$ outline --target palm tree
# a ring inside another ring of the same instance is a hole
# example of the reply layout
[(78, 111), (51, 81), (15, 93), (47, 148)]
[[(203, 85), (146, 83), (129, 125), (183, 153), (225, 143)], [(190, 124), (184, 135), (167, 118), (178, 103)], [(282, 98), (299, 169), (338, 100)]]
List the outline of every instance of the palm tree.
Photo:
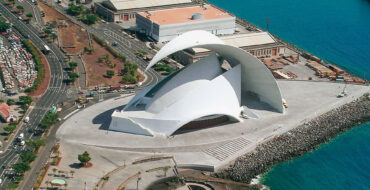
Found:
[(163, 169), (164, 173), (164, 177), (168, 176), (167, 175), (167, 171), (171, 168), (169, 166), (165, 166)]
[(47, 189), (48, 189), (48, 185), (51, 183), (47, 180), (46, 182), (45, 180), (46, 188)]
[(72, 170), (70, 172), (72, 176), (73, 179), (73, 176), (75, 172), (76, 171)]
[(57, 170), (56, 168), (51, 169), (53, 170), (53, 171), (54, 177)]
[(67, 189), (67, 185), (69, 184), (65, 183), (64, 185), (65, 189)]
[(140, 188), (138, 188), (139, 186), (139, 182), (141, 179), (141, 175), (140, 177), (141, 171), (138, 172), (137, 185), (137, 190)]

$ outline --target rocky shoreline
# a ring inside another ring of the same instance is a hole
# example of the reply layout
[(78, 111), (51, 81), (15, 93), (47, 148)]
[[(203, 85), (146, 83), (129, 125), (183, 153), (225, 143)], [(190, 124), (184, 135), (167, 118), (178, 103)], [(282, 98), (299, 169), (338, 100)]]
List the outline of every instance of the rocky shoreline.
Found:
[(258, 145), (254, 151), (240, 157), (231, 165), (215, 174), (216, 177), (230, 179), (234, 181), (249, 183), (251, 179), (260, 174), (268, 171), (273, 166), (277, 164), (300, 156), (316, 148), (320, 145), (330, 140), (339, 134), (353, 127), (364, 123), (370, 121), (370, 94), (368, 93), (352, 102), (330, 111), (306, 123), (295, 128), (290, 131)]

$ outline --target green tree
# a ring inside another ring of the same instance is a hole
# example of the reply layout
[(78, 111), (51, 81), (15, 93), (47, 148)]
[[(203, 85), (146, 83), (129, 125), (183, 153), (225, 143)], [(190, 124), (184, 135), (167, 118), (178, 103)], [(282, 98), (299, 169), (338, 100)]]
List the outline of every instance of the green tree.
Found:
[(17, 10), (18, 8), (23, 14), (24, 10), (24, 7), (20, 5), (16, 6)]
[(78, 63), (76, 62), (69, 62), (69, 65), (72, 70), (73, 70), (77, 67)]
[(51, 30), (47, 29), (46, 29), (43, 31), (47, 34), (51, 34), (53, 32)]
[(41, 121), (39, 125), (40, 128), (45, 129), (49, 128), (49, 127), (57, 122), (58, 115), (55, 113), (47, 113)]
[(24, 152), (20, 154), (20, 159), (21, 157), (22, 162), (26, 163), (30, 163), (35, 160), (36, 156), (36, 154), (32, 152), (28, 151), (26, 152)]
[(25, 15), (29, 18), (32, 18), (33, 17), (32, 13), (28, 13)]
[(7, 189), (17, 189), (19, 185), (20, 184), (10, 181), (8, 184)]
[(0, 21), (0, 32), (4, 32), (8, 29), (10, 28), (10, 24), (3, 21)]
[(18, 163), (13, 165), (13, 169), (19, 174), (25, 173), (24, 172), (29, 170), (30, 168), (30, 166), (26, 163), (21, 162), (23, 163)]
[(95, 14), (88, 14), (83, 20), (83, 22), (89, 25), (94, 24), (95, 24), (98, 19), (97, 15)]
[(8, 105), (14, 105), (15, 104), (15, 100), (11, 99), (8, 99), (7, 102)]
[(26, 104), (30, 105), (32, 102), (32, 97), (30, 96), (20, 96), (19, 99), (22, 104)]
[(8, 133), (12, 133), (15, 129), (17, 127), (13, 126), (8, 126), (4, 127), (4, 130)]
[(89, 53), (90, 55), (94, 50), (93, 49), (88, 47), (89, 46), (85, 46), (84, 49), (84, 51)]
[(67, 8), (67, 13), (73, 16), (77, 16), (81, 14), (83, 10), (83, 7), (79, 5), (78, 6), (73, 4), (70, 4), (68, 10)]
[(69, 78), (72, 82), (74, 82), (76, 78), (80, 77), (79, 76), (78, 74), (73, 72), (69, 72), (68, 74)]
[(33, 148), (33, 152), (37, 152), (37, 151), (40, 147), (45, 145), (45, 140), (41, 139), (37, 139), (35, 140), (31, 140), (26, 142), (27, 145)]
[(106, 73), (106, 75), (110, 77), (114, 76), (115, 73), (114, 70), (107, 70)]
[(83, 154), (78, 155), (78, 160), (85, 166), (91, 159), (89, 154), (86, 150)]

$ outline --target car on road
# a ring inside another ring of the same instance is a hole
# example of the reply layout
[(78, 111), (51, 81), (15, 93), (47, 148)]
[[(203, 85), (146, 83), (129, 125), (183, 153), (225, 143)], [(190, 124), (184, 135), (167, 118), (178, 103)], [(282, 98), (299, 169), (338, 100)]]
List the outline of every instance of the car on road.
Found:
[(34, 135), (36, 136), (40, 136), (43, 132), (43, 130), (38, 129), (34, 131)]
[(33, 131), (32, 127), (31, 129), (30, 127), (28, 130), (29, 133), (32, 133)]
[(80, 91), (79, 94), (81, 94), (81, 95), (85, 93), (82, 91)]

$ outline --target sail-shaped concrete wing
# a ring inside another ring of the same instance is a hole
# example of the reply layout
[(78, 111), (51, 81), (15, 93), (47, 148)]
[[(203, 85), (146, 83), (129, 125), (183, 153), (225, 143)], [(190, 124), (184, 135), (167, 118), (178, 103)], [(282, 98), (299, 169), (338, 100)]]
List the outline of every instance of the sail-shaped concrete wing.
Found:
[[(258, 95), (259, 99), (268, 104), (278, 112), (283, 112), (284, 110), (281, 94), (278, 86), (274, 78), (271, 73), (262, 62), (250, 54), (241, 49), (231, 46), (225, 45), (223, 41), (209, 32), (203, 31), (192, 31), (183, 34), (169, 42), (157, 53), (149, 64), (147, 68), (148, 69), (164, 58), (178, 51), (190, 48), (197, 47), (209, 49), (216, 52), (182, 69), (176, 71), (156, 84), (145, 88), (139, 93), (126, 105), (124, 109), (115, 111), (112, 115), (112, 120), (109, 129), (114, 130), (137, 134), (147, 135), (162, 134), (168, 136), (183, 126), (195, 128), (202, 124), (206, 125), (218, 121), (224, 121), (220, 118), (226, 118), (236, 121), (241, 121), (240, 114), (243, 109), (241, 99), (244, 93), (251, 92)], [(227, 61), (232, 68), (224, 70), (221, 66), (223, 58)]]

